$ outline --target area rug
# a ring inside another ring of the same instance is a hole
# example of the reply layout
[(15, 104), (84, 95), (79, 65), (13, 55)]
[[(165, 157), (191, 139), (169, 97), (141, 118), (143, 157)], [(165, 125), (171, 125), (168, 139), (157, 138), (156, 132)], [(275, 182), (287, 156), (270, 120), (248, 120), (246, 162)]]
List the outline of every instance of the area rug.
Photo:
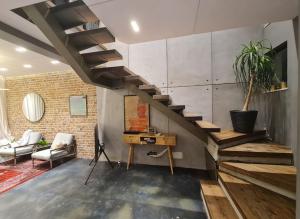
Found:
[(48, 170), (49, 170), (49, 164), (42, 161), (35, 161), (35, 168), (32, 167), (32, 163), (31, 160), (27, 160), (18, 162), (16, 166), (15, 166), (10, 162), (8, 162), (4, 164), (0, 164), (0, 194), (1, 194), (12, 189), (17, 186), (24, 183), (29, 180), (37, 176), (42, 174)]

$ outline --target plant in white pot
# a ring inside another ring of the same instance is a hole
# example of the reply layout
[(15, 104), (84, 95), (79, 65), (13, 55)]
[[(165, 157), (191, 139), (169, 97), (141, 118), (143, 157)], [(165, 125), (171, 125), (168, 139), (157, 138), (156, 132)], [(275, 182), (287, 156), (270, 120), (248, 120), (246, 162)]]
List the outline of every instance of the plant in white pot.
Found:
[(234, 110), (230, 111), (231, 118), (234, 130), (238, 132), (247, 133), (253, 132), (258, 112), (259, 111), (253, 110), (249, 110), (249, 107), (253, 94), (260, 91), (266, 91), (270, 90), (275, 73), (274, 72), (273, 61), (271, 57), (272, 50), (272, 46), (265, 46), (265, 41), (258, 41), (256, 42), (250, 41), (249, 45), (243, 45), (241, 52), (236, 58), (233, 66), (236, 77), (236, 83), (242, 87), (245, 94), (245, 100), (244, 105), (242, 110)]

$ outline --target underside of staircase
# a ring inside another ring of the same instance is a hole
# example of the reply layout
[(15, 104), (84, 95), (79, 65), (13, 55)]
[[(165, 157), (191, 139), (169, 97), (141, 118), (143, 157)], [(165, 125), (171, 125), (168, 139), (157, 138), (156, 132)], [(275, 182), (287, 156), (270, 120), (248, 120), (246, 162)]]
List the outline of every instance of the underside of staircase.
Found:
[[(94, 85), (110, 89), (128, 89), (172, 120), (179, 124), (179, 125), (207, 144), (208, 138), (208, 133), (213, 131), (217, 133), (221, 129), (207, 121), (202, 121), (202, 115), (184, 115), (183, 112), (186, 106), (182, 105), (172, 105), (172, 101), (168, 95), (162, 95), (159, 89), (155, 85), (151, 85), (141, 77), (137, 75), (124, 66), (108, 67), (102, 65), (108, 62), (122, 59), (122, 55), (116, 50), (107, 50), (104, 44), (114, 42), (115, 38), (108, 28), (104, 27), (100, 27), (91, 29), (85, 28), (91, 24), (95, 24), (100, 23), (98, 19), (85, 3), (81, 0), (70, 2), (65, 1), (57, 5), (52, 1), (43, 2), (12, 10), (14, 12), (38, 26), (38, 27), (50, 41), (58, 52), (74, 70), (84, 82)], [(82, 51), (99, 45), (99, 51), (93, 52), (86, 52)]]
[[(36, 25), (50, 41), (59, 53), (74, 70), (84, 82), (109, 89), (128, 89), (182, 127), (201, 140), (206, 143), (206, 164), (211, 176), (212, 180), (201, 180), (201, 193), (207, 212), (208, 217), (217, 219), (226, 218), (232, 219), (237, 218), (295, 218), (295, 198), (296, 170), (293, 164), (293, 153), (287, 146), (278, 145), (269, 141), (265, 130), (259, 130), (249, 134), (238, 133), (231, 130), (222, 130), (214, 124), (202, 120), (202, 115), (186, 114), (184, 105), (173, 105), (169, 95), (163, 95), (159, 89), (131, 71), (124, 66), (108, 67), (102, 65), (108, 62), (122, 59), (122, 55), (116, 50), (109, 50), (102, 44), (115, 42), (115, 38), (107, 27), (87, 28), (90, 24), (98, 24), (99, 20), (82, 0), (70, 2), (65, 1), (61, 4), (55, 4), (51, 1), (36, 4), (13, 10), (13, 11)], [(84, 50), (99, 45), (99, 51), (93, 52), (84, 52)]]

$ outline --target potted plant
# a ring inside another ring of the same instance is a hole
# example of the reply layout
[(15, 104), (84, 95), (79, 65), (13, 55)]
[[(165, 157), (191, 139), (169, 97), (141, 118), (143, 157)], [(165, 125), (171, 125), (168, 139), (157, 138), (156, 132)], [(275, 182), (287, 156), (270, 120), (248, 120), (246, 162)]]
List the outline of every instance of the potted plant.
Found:
[(269, 91), (271, 87), (274, 74), (273, 61), (271, 57), (272, 51), (272, 46), (265, 46), (265, 41), (258, 41), (256, 42), (250, 41), (249, 45), (244, 45), (240, 54), (236, 58), (233, 67), (236, 77), (236, 83), (242, 87), (245, 94), (246, 95), (244, 105), (242, 110), (234, 110), (230, 111), (233, 128), (236, 132), (248, 133), (253, 132), (258, 112), (259, 111), (253, 110), (249, 110), (249, 106), (252, 97), (255, 92), (264, 91)]

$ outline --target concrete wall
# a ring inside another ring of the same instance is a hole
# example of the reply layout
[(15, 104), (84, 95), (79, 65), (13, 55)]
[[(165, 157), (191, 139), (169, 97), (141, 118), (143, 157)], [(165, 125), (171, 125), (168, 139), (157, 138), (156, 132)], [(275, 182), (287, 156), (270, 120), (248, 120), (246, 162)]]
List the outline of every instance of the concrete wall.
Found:
[(269, 104), (260, 110), (265, 109), (267, 113), (264, 117), (266, 121), (266, 124), (270, 132), (271, 137), (277, 142), (291, 146), (295, 155), (297, 147), (297, 118), (298, 110), (297, 106), (298, 84), (298, 64), (296, 43), (294, 29), (292, 20), (288, 21), (273, 23), (264, 30), (264, 38), (269, 40), (274, 48), (287, 40), (288, 46), (288, 90), (283, 92), (277, 92), (269, 94), (264, 95), (264, 102)]
[[(232, 64), (235, 56), (240, 50), (240, 45), (251, 40), (258, 40), (263, 38), (263, 26), (257, 26), (188, 36), (137, 44), (128, 45), (118, 42), (115, 44), (108, 45), (108, 48), (116, 48), (122, 53), (124, 60), (120, 62), (110, 63), (110, 66), (121, 64), (127, 66), (134, 72), (140, 75), (152, 83), (161, 88), (162, 92), (171, 96), (173, 103), (186, 105), (186, 111), (196, 113), (203, 116), (205, 120), (214, 122), (223, 128), (231, 128), (231, 122), (229, 116), (229, 110), (242, 108), (243, 95), (239, 88), (235, 85), (235, 78), (232, 68)], [(122, 143), (123, 123), (123, 96), (130, 93), (124, 90), (113, 91), (97, 88), (97, 94), (98, 112), (105, 116), (102, 122), (104, 129), (104, 137), (108, 152), (112, 160), (116, 160), (126, 161), (128, 146)], [(204, 144), (186, 131), (154, 109), (151, 108), (151, 126), (155, 127), (162, 132), (176, 133), (178, 136), (178, 144), (174, 151), (183, 152), (183, 159), (179, 160), (175, 160), (175, 166), (203, 169), (205, 169)], [(146, 156), (147, 152), (152, 149), (151, 146), (141, 146), (137, 150), (135, 156), (136, 163), (168, 165), (166, 158), (158, 159), (150, 158)], [(106, 99), (105, 103), (100, 100)], [(102, 112), (105, 107), (105, 114)]]

